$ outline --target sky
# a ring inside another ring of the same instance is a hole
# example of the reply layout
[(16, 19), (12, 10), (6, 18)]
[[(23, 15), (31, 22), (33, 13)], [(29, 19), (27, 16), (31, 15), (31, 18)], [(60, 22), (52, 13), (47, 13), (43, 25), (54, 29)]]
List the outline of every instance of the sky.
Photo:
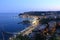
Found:
[(0, 0), (0, 12), (6, 13), (7, 12), (18, 12), (19, 14), (19, 12), (32, 11), (51, 11), (60, 10), (60, 0)]

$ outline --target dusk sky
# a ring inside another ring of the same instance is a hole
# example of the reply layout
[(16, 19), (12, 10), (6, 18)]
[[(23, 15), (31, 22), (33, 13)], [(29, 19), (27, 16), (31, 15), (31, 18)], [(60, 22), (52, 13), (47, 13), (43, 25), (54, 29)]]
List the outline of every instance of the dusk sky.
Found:
[(60, 0), (0, 0), (0, 12), (4, 12), (2, 13), (9, 12), (19, 12), (32, 11), (47, 11), (56, 10), (60, 10)]

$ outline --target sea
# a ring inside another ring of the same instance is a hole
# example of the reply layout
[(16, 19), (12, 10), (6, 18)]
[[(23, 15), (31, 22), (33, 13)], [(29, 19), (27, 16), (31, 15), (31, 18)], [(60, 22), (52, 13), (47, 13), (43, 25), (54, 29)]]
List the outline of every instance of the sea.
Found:
[(18, 23), (23, 21), (24, 19), (23, 18), (18, 16), (20, 14), (18, 13), (0, 13), (0, 40), (4, 40), (2, 39), (6, 40), (10, 39), (8, 38), (10, 37), (14, 34), (9, 34), (15, 32), (19, 32), (28, 27), (30, 25), (24, 25), (26, 24), (23, 25), (22, 23), (18, 24)]

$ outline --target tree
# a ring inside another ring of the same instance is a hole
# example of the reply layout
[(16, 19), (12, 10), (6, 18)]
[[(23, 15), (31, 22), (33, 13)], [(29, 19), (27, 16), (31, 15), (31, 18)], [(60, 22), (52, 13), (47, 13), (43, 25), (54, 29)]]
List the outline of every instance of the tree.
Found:
[(20, 35), (18, 36), (13, 40), (30, 40), (30, 38), (29, 37), (25, 35), (25, 36)]

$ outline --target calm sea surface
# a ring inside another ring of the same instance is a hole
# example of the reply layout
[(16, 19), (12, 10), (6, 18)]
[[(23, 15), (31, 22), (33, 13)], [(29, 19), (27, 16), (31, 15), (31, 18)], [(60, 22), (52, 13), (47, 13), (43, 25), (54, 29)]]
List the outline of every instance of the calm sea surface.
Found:
[[(23, 20), (25, 19), (19, 18), (18, 13), (0, 13), (0, 40), (3, 38), (3, 36), (4, 35), (4, 39), (7, 40), (8, 38), (9, 37), (13, 34), (7, 34), (7, 32), (11, 32), (10, 33), (14, 32), (18, 32), (24, 29), (30, 25), (17, 24)], [(2, 36), (2, 32), (3, 34)]]

